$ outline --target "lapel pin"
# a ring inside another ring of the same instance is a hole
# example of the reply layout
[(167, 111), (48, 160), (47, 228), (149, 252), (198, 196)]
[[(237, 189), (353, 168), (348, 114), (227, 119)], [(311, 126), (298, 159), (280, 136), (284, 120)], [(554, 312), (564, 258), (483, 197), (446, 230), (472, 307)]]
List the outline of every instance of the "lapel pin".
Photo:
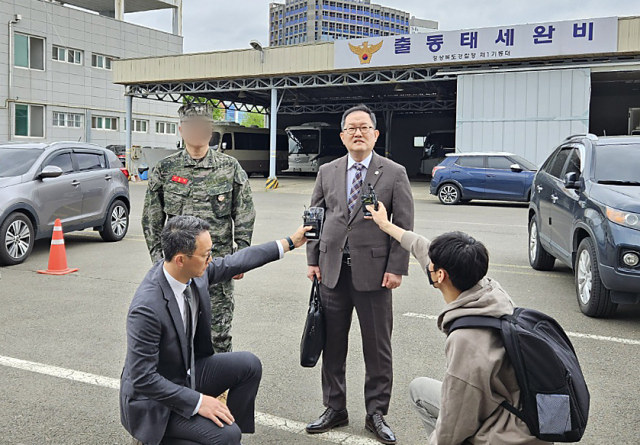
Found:
[(375, 171), (375, 173), (373, 174), (378, 175), (379, 173), (379, 171)]

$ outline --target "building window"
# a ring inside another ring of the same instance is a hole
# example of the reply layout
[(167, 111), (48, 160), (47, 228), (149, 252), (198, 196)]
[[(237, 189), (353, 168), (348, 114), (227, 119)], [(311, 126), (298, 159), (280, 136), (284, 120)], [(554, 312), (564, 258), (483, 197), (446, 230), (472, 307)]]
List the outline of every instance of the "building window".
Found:
[(53, 60), (75, 64), (82, 65), (82, 51), (71, 49), (55, 46), (53, 46), (52, 55)]
[(74, 113), (63, 113), (53, 111), (53, 126), (58, 127), (81, 128), (83, 115)]
[[(132, 122), (132, 130), (133, 132), (142, 133), (147, 133), (148, 131), (148, 120), (133, 119)], [(125, 119), (125, 132), (127, 128), (127, 124)]]
[(117, 131), (118, 129), (118, 118), (114, 117), (96, 116), (92, 116), (92, 129), (106, 130)]
[(44, 137), (44, 106), (16, 103), (14, 106), (14, 136), (33, 137)]
[(44, 53), (44, 39), (15, 33), (14, 36), (14, 66), (24, 68), (39, 70), (45, 70)]
[(156, 122), (156, 133), (158, 134), (175, 135), (176, 133), (176, 125), (175, 123), (167, 122)]
[(92, 54), (91, 58), (92, 62), (92, 67), (105, 69), (110, 70), (111, 70), (111, 66), (113, 59), (113, 57), (106, 56), (97, 54)]

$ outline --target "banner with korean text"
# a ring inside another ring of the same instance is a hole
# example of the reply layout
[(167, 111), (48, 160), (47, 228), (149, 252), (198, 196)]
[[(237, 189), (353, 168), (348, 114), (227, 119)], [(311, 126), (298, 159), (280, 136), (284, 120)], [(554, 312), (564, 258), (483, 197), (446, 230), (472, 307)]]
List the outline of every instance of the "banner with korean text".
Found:
[(440, 31), (418, 34), (412, 34), (378, 37), (370, 36), (363, 38), (344, 40), (335, 40), (334, 45), (334, 68), (339, 69), (431, 64), (478, 63), (489, 61), (560, 56), (612, 53), (617, 52), (618, 26), (617, 16), (608, 18), (584, 19), (567, 21), (485, 28), (473, 30)]

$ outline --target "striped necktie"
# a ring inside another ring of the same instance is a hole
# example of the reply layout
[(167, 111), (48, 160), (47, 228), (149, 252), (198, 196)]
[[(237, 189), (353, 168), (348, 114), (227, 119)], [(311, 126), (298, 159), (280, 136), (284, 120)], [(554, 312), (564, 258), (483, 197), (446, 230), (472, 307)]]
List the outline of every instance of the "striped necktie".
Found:
[(363, 183), (362, 170), (364, 167), (364, 165), (360, 163), (354, 163), (352, 167), (356, 169), (356, 173), (353, 179), (349, 195), (348, 204), (349, 213), (351, 214), (355, 207)]

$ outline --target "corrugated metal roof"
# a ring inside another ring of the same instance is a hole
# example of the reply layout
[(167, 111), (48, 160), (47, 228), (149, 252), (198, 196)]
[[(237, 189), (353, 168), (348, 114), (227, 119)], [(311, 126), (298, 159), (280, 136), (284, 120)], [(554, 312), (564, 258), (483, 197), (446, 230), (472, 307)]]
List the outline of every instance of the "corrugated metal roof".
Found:
[(296, 73), (332, 72), (334, 55), (332, 42), (323, 42), (298, 46), (264, 48), (264, 60), (262, 64), (260, 52), (251, 48), (239, 50), (189, 54), (161, 57), (154, 57), (138, 59), (122, 59), (114, 62), (113, 83), (151, 82), (249, 77), (269, 76)]
[(635, 52), (640, 51), (640, 17), (627, 17), (618, 19), (618, 52)]

